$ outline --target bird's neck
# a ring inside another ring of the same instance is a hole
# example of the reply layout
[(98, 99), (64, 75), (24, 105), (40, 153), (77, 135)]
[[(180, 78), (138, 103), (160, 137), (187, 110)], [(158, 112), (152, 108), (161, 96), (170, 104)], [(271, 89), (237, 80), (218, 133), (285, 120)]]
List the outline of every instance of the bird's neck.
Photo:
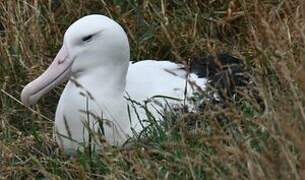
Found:
[(97, 98), (102, 97), (109, 96), (107, 97), (117, 96), (123, 94), (126, 84), (126, 77), (128, 69), (129, 63), (128, 61), (127, 63), (118, 65), (113, 64), (96, 67), (87, 71), (82, 73), (81, 75), (74, 77), (75, 83), (80, 85), (79, 89), (80, 88), (82, 88), (92, 94), (98, 96)]
[[(126, 78), (129, 62), (127, 64), (116, 66), (107, 66), (97, 67), (86, 72), (83, 72), (70, 79), (65, 89), (61, 101), (66, 104), (62, 105), (63, 112), (57, 109), (57, 114), (61, 115), (66, 113), (70, 115), (70, 119), (67, 117), (68, 120), (73, 120), (73, 124), (81, 129), (85, 129), (82, 119), (78, 117), (80, 110), (88, 111), (93, 114), (92, 119), (90, 115), (91, 120), (96, 120), (95, 117), (99, 117), (108, 120), (107, 122), (112, 122), (111, 126), (104, 126), (104, 129), (109, 142), (114, 145), (121, 144), (127, 139), (127, 135), (131, 134), (130, 124), (127, 118), (128, 116), (125, 101), (123, 97), (124, 89), (125, 91)], [(59, 123), (64, 120), (59, 117), (57, 123)], [(94, 125), (97, 124), (96, 121), (92, 121)], [(70, 113), (68, 111), (74, 112), (76, 115)], [(80, 138), (79, 141), (83, 141)], [(93, 98), (86, 98), (91, 97)]]

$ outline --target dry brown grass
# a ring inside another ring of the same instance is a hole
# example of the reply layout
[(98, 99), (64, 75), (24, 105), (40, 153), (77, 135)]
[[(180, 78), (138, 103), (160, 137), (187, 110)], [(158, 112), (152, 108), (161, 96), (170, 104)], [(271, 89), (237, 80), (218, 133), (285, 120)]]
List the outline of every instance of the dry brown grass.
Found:
[[(304, 93), (305, 89), (305, 1), (301, 0), (281, 1), (253, 0), (186, 1), (153, 1), (145, 0), (137, 2), (131, 1), (97, 1), (64, 0), (58, 5), (57, 1), (11, 0), (9, 1), (0, 1), (0, 21), (3, 28), (0, 32), (0, 100), (1, 104), (0, 117), (0, 179), (46, 178), (55, 179), (63, 178), (77, 179), (105, 177), (111, 179), (131, 179), (138, 178), (153, 179), (158, 178), (167, 179), (215, 179), (302, 179), (305, 175), (305, 129)], [(225, 51), (244, 59), (254, 77), (266, 109), (261, 113), (253, 96), (244, 90), (239, 102), (229, 102), (224, 109), (210, 105), (201, 113), (181, 117), (182, 121), (168, 128), (168, 133), (160, 134), (151, 137), (148, 143), (138, 142), (130, 149), (108, 147), (102, 154), (95, 154), (90, 157), (85, 153), (80, 153), (78, 157), (72, 160), (64, 156), (51, 139), (52, 118), (61, 89), (56, 89), (30, 111), (18, 102), (20, 92), (24, 85), (45, 70), (61, 44), (63, 33), (70, 23), (89, 13), (98, 13), (111, 16), (125, 28), (130, 38), (133, 59), (173, 59), (177, 61), (184, 61), (193, 56)], [(205, 124), (191, 133), (186, 127), (184, 122), (192, 118)], [(224, 125), (216, 120), (220, 113), (231, 118), (231, 122)]]

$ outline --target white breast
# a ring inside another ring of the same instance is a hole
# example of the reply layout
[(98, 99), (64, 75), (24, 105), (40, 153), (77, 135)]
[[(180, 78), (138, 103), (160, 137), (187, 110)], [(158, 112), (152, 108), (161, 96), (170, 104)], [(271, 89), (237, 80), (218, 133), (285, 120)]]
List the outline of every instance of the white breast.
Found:
[(89, 140), (89, 132), (96, 133), (102, 133), (100, 126), (100, 120), (103, 120), (103, 125), (105, 138), (111, 145), (122, 145), (131, 133), (130, 128), (125, 127), (130, 127), (129, 123), (125, 118), (127, 117), (126, 102), (121, 96), (111, 97), (101, 97), (92, 91), (88, 90), (94, 99), (92, 99), (87, 95), (85, 90), (75, 86), (73, 82), (69, 81), (64, 90), (60, 98), (55, 117), (55, 122), (56, 138), (59, 143), (66, 151), (77, 150), (82, 143), (88, 144)]

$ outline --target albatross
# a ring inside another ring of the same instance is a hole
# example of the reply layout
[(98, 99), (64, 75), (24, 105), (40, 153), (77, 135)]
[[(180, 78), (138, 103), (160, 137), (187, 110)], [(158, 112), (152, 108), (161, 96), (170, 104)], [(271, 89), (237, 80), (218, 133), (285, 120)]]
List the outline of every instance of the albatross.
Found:
[[(191, 109), (193, 107), (190, 99), (195, 91), (205, 91), (208, 79), (197, 73), (188, 72), (183, 65), (167, 61), (145, 60), (139, 62), (135, 62), (130, 61), (130, 49), (127, 35), (121, 26), (113, 20), (103, 15), (89, 15), (79, 19), (71, 25), (65, 32), (62, 46), (58, 53), (51, 64), (44, 73), (36, 79), (25, 86), (21, 94), (21, 99), (25, 106), (30, 106), (36, 104), (39, 99), (53, 88), (62, 83), (68, 80), (59, 100), (55, 115), (54, 132), (54, 136), (59, 146), (66, 151), (74, 151), (80, 148), (81, 145), (89, 145), (91, 131), (98, 133), (102, 132), (107, 142), (112, 145), (119, 146), (123, 144), (128, 138), (132, 137), (134, 131), (139, 133), (145, 126), (145, 122), (140, 122), (147, 118), (147, 108), (157, 119), (161, 120), (160, 111), (167, 105), (174, 105), (176, 106), (188, 104)], [(102, 118), (103, 121), (102, 128), (99, 122)], [(146, 111), (143, 107), (147, 107)]]

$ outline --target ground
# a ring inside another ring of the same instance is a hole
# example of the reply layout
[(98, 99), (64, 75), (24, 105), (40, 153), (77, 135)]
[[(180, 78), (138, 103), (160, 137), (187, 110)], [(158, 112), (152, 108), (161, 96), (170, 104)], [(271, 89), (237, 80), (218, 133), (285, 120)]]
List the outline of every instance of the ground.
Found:
[[(302, 179), (305, 174), (305, 133), (305, 95), (305, 1), (301, 0), (282, 1), (278, 0), (254, 0), (183, 1), (167, 0), (155, 1), (143, 0), (138, 2), (129, 0), (102, 1), (60, 0), (41, 1), (29, 0), (0, 1), (0, 100), (1, 104), (0, 115), (0, 179), (46, 178), (51, 179), (89, 179), (94, 178), (121, 179), (274, 179)], [(81, 152), (74, 158), (65, 156), (52, 139), (52, 124), (56, 106), (62, 87), (57, 88), (31, 109), (24, 107), (20, 101), (20, 93), (25, 84), (32, 80), (44, 71), (60, 47), (65, 29), (75, 20), (85, 15), (94, 13), (104, 14), (113, 18), (123, 26), (128, 34), (131, 46), (131, 56), (133, 60), (150, 59), (171, 59), (177, 62), (186, 62), (190, 58), (223, 52), (229, 53), (243, 60), (251, 74), (251, 79), (255, 84), (255, 90), (262, 100), (258, 102), (256, 97), (247, 89), (240, 89), (235, 99), (228, 99), (221, 105), (208, 104), (198, 113), (186, 113), (177, 117), (165, 116), (165, 122), (174, 122), (152, 127), (144, 133), (145, 139), (134, 139), (132, 145), (127, 148), (121, 148), (108, 146), (100, 153)], [(189, 126), (190, 122), (201, 126)]]

